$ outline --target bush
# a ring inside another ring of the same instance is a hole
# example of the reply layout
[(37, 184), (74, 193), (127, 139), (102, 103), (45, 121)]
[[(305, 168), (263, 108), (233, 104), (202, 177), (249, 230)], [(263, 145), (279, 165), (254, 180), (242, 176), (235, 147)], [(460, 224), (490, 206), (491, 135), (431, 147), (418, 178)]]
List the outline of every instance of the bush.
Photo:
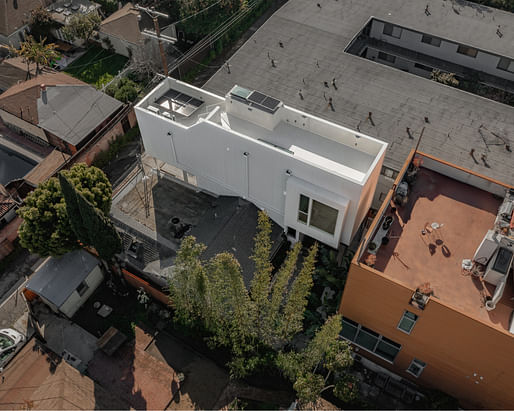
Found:
[(118, 81), (113, 83), (106, 88), (106, 93), (112, 97), (116, 98), (116, 99), (125, 103), (133, 102), (137, 98), (138, 94), (138, 85), (133, 81), (127, 78), (123, 78)]

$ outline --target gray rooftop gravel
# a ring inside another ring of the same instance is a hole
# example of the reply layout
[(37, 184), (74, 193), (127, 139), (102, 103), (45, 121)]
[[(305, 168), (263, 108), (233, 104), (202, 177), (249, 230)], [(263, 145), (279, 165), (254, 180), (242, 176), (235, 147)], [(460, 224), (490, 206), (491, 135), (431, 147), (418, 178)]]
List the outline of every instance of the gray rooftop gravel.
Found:
[[(354, 129), (359, 127), (362, 132), (389, 142), (385, 164), (399, 171), (424, 126), (420, 150), (506, 183), (514, 183), (514, 154), (507, 151), (503, 145), (486, 145), (479, 132), (480, 125), (488, 143), (501, 143), (493, 132), (510, 142), (510, 146), (514, 147), (514, 108), (377, 63), (344, 52), (345, 47), (373, 16), (410, 28), (507, 56), (514, 56), (514, 15), (463, 1), (437, 0), (319, 0), (321, 9), (314, 0), (290, 0), (271, 17), (229, 60), (231, 74), (223, 67), (205, 84), (204, 88), (224, 96), (235, 84), (263, 92), (281, 100), (288, 105)], [(477, 165), (468, 152), (472, 147), (476, 150), (475, 156), (478, 160), (483, 153), (487, 155), (488, 168), (480, 161)], [(338, 89), (324, 87), (323, 81), (329, 82), (336, 77)], [(335, 111), (329, 108), (323, 93), (327, 97), (332, 97)], [(499, 24), (504, 35), (501, 39), (495, 33)], [(268, 53), (275, 60), (276, 68), (272, 67)], [(374, 125), (366, 119), (371, 111)], [(431, 14), (427, 16), (424, 11), (427, 3)], [(408, 126), (414, 138), (410, 139), (406, 131)], [(304, 99), (299, 98), (300, 88)]]

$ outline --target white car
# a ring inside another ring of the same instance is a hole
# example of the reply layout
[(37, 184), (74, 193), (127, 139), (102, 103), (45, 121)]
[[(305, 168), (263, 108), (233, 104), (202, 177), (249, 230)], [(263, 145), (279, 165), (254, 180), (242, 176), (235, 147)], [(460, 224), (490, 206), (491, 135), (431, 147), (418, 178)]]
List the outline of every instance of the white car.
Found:
[(24, 343), (25, 338), (22, 334), (17, 331), (13, 329), (0, 329), (0, 366), (3, 366), (6, 360), (11, 357), (11, 354), (15, 353), (19, 347)]

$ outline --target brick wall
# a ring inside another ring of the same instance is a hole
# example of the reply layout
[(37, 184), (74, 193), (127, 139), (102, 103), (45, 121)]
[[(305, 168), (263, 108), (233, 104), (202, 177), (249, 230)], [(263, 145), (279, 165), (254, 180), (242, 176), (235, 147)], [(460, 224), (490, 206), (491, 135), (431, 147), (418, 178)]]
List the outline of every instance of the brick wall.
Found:
[(93, 145), (83, 152), (75, 159), (74, 158), (74, 163), (86, 163), (87, 165), (91, 165), (98, 153), (107, 150), (109, 147), (109, 143), (114, 140), (119, 136), (124, 134), (122, 125), (121, 120), (115, 125), (103, 136)]

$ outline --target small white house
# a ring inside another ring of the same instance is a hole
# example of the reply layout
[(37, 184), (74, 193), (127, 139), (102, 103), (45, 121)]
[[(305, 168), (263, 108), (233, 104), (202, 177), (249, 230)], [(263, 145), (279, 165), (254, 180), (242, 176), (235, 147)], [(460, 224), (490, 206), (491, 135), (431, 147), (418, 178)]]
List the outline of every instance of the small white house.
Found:
[(49, 257), (35, 272), (31, 277), (25, 288), (30, 292), (36, 295), (56, 313), (60, 312), (70, 318), (75, 314), (78, 309), (82, 306), (101, 283), (104, 277), (99, 265), (98, 259), (84, 250), (77, 250), (60, 257)]
[(216, 195), (238, 196), (250, 201), (263, 210), (296, 241), (306, 235), (335, 248), (341, 243), (348, 245), (370, 208), (387, 146), (384, 142), (287, 106), (275, 98), (236, 85), (224, 98), (172, 78), (166, 78), (137, 105), (135, 110), (146, 151), (151, 155), (196, 177), (197, 187)]

